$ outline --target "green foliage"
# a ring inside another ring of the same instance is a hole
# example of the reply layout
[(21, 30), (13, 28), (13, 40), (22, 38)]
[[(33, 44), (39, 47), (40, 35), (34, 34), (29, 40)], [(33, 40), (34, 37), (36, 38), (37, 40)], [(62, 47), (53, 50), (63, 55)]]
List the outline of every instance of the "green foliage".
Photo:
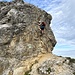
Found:
[(72, 63), (75, 63), (75, 59), (69, 57), (65, 57), (70, 61), (70, 65)]
[(30, 68), (30, 70), (26, 71), (24, 75), (31, 75), (28, 73), (30, 73), (32, 69), (31, 69), (33, 65), (33, 63)]
[(48, 70), (45, 71), (48, 72), (49, 75), (51, 71), (51, 68), (49, 66)]
[(37, 59), (36, 61), (35, 59), (35, 63), (38, 63)]
[(75, 75), (75, 71), (73, 74)]
[(26, 71), (24, 75), (31, 75), (28, 73), (32, 70), (27, 70), (29, 71)]
[(61, 57), (63, 56), (58, 56)]
[(33, 63), (30, 68), (30, 70), (26, 71), (24, 75), (30, 75), (29, 72), (31, 72), (32, 69), (31, 69), (33, 65)]
[(30, 70), (26, 71), (24, 75), (30, 75), (29, 72), (31, 72), (32, 68), (33, 65), (39, 62), (36, 60), (35, 59), (35, 63), (30, 66)]

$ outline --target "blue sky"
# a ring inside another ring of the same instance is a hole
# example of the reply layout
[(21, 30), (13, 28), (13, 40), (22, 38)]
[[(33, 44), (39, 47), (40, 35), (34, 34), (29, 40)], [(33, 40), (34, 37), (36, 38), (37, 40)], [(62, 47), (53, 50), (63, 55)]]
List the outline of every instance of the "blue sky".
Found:
[[(51, 14), (53, 18), (51, 23), (51, 27), (53, 31), (57, 41), (57, 45), (55, 47), (53, 51), (54, 54), (63, 56), (67, 56), (74, 57), (75, 59), (75, 0), (24, 0), (27, 2), (35, 5)], [(0, 1), (4, 1), (2, 0), (0, 0)], [(12, 0), (8, 0), (10, 1)]]

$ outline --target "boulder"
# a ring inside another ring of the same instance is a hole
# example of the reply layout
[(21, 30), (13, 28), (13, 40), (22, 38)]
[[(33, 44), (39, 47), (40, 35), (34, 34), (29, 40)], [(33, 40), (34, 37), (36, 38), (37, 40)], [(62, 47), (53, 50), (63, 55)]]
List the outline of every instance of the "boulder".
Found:
[[(43, 75), (41, 74), (46, 75), (73, 75), (72, 68), (68, 63), (65, 58), (56, 56), (52, 54), (53, 48), (54, 48), (56, 44), (56, 40), (52, 30), (50, 26), (51, 20), (52, 20), (52, 16), (45, 11), (40, 9), (35, 6), (28, 3), (24, 3), (23, 0), (15, 0), (11, 2), (0, 2), (0, 75)], [(41, 34), (41, 31), (39, 29), (39, 21), (44, 21), (46, 24), (46, 26), (43, 34)], [(63, 70), (63, 74), (62, 72)]]

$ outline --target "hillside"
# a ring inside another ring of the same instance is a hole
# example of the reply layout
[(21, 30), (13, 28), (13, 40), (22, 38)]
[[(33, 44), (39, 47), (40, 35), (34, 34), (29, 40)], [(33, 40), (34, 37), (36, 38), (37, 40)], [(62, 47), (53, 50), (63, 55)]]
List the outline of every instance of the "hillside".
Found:
[[(52, 30), (50, 26), (52, 18), (52, 16), (45, 11), (40, 9), (35, 6), (28, 3), (23, 2), (23, 0), (15, 0), (11, 2), (0, 2), (0, 75), (74, 75), (75, 68), (70, 64), (68, 59), (63, 57), (59, 57), (53, 54), (52, 55), (53, 48), (54, 48), (56, 44), (56, 40)], [(39, 21), (44, 21), (46, 24), (46, 26), (43, 34), (41, 36), (41, 33), (39, 29)]]

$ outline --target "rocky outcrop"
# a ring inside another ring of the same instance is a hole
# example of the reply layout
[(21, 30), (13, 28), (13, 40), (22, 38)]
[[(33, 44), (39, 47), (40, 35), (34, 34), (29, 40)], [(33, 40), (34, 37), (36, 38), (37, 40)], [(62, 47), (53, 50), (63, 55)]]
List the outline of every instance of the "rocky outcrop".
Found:
[[(51, 29), (50, 25), (52, 18), (52, 16), (43, 10), (42, 10), (38, 8), (33, 5), (26, 3), (23, 2), (23, 0), (15, 0), (12, 2), (0, 2), (0, 75), (43, 75), (73, 75), (73, 69), (72, 71), (71, 66), (68, 65), (67, 59), (63, 58), (64, 57), (59, 57), (52, 54), (52, 51), (56, 43), (56, 41), (53, 33)], [(43, 35), (41, 35), (38, 24), (40, 20), (45, 22), (46, 23), (46, 27)], [(63, 70), (63, 74), (62, 72)]]

